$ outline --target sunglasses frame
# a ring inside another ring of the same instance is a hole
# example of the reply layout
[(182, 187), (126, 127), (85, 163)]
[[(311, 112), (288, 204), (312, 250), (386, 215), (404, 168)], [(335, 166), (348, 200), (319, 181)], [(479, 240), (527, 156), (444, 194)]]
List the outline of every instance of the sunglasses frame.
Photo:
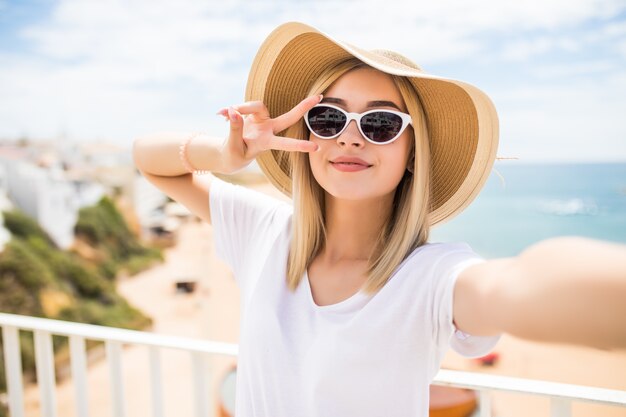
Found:
[[(346, 129), (352, 120), (355, 120), (359, 131), (364, 138), (369, 142), (376, 145), (383, 145), (388, 144), (396, 140), (404, 131), (408, 125), (412, 125), (412, 119), (410, 115), (399, 111), (386, 109), (374, 109), (366, 111), (362, 113), (347, 112), (347, 111), (335, 105), (324, 103), (319, 103), (305, 113), (304, 118), (307, 127), (312, 134), (321, 139), (334, 139), (341, 135)], [(397, 135), (391, 139), (385, 142), (377, 142), (367, 137), (364, 133), (360, 124), (362, 117), (374, 112), (389, 112), (402, 118), (402, 125)], [(319, 107), (329, 107), (338, 110), (346, 116), (347, 120), (343, 128), (336, 135), (323, 137), (316, 134), (309, 124), (308, 115), (311, 110)]]

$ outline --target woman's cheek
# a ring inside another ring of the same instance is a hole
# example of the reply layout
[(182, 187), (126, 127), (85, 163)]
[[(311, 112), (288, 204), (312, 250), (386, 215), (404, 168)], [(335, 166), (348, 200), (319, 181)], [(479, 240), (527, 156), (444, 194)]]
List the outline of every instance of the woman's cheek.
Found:
[(320, 183), (321, 178), (323, 171), (323, 166), (322, 168), (323, 161), (321, 157), (318, 152), (309, 153), (309, 161), (311, 170), (314, 178)]

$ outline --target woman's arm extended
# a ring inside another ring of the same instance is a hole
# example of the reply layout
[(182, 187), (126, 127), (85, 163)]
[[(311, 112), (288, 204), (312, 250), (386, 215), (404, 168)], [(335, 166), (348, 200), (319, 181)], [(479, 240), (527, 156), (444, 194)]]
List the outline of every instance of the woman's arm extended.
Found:
[(471, 266), (462, 271), (457, 281), (454, 294), (454, 320), (459, 329), (471, 334), (484, 335), (505, 332), (517, 337), (540, 341), (584, 345), (602, 349), (626, 349), (626, 245), (580, 237), (559, 237), (545, 240), (530, 246), (516, 257), (491, 260)]
[[(143, 173), (161, 176), (177, 176), (188, 174), (179, 156), (180, 145), (190, 136), (191, 132), (184, 133), (178, 132), (161, 132), (137, 138), (134, 142), (133, 155), (136, 167)], [(211, 137), (205, 134), (195, 135), (186, 148), (186, 155), (189, 162), (194, 168), (220, 173), (223, 171), (221, 154), (224, 138)]]

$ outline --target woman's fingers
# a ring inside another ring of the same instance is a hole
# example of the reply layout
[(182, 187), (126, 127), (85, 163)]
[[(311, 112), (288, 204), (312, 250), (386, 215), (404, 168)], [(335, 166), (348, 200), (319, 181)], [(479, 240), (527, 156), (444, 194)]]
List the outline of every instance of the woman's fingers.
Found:
[(306, 98), (303, 100), (288, 112), (275, 118), (273, 128), (275, 134), (282, 131), (299, 121), (304, 116), (306, 112), (320, 102), (322, 98), (322, 95), (315, 95)]
[(228, 108), (222, 108), (224, 109), (220, 109), (216, 114), (216, 115), (220, 115), (223, 116), (225, 121), (230, 121), (230, 119), (228, 113)]
[[(278, 136), (272, 134), (283, 130), (297, 122), (306, 112), (321, 100), (321, 94), (304, 99), (288, 112), (274, 119), (270, 119), (268, 109), (262, 101), (253, 101), (220, 109), (217, 113), (230, 121), (230, 142), (234, 147), (237, 142), (246, 149), (251, 156), (266, 149), (274, 149), (292, 152), (316, 152), (319, 147), (314, 142)], [(253, 136), (244, 138), (244, 115), (252, 115), (272, 121), (267, 126), (267, 131), (252, 129)]]
[(262, 101), (251, 101), (239, 105), (231, 106), (241, 114), (253, 114), (253, 113), (257, 114), (263, 118), (268, 118), (270, 117), (268, 109)]
[(243, 124), (243, 119), (241, 115), (235, 110), (231, 108), (227, 108), (227, 116), (230, 121), (230, 135), (231, 139), (236, 139), (240, 142), (242, 138)]
[(269, 144), (271, 149), (275, 149), (280, 150), (294, 152), (292, 151), (301, 152), (314, 152), (318, 150), (318, 145), (313, 142), (306, 140), (302, 140), (284, 137), (277, 136), (273, 136)]

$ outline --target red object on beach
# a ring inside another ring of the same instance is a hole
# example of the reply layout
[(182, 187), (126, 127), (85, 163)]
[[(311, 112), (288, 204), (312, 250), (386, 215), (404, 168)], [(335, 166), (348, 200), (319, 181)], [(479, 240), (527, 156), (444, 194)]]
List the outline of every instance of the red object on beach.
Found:
[(495, 363), (499, 358), (499, 354), (495, 352), (493, 352), (481, 357), (476, 359), (481, 365), (490, 366), (494, 365)]
[(471, 415), (477, 407), (477, 396), (474, 390), (434, 385), (430, 385), (430, 392), (429, 417), (466, 417)]

